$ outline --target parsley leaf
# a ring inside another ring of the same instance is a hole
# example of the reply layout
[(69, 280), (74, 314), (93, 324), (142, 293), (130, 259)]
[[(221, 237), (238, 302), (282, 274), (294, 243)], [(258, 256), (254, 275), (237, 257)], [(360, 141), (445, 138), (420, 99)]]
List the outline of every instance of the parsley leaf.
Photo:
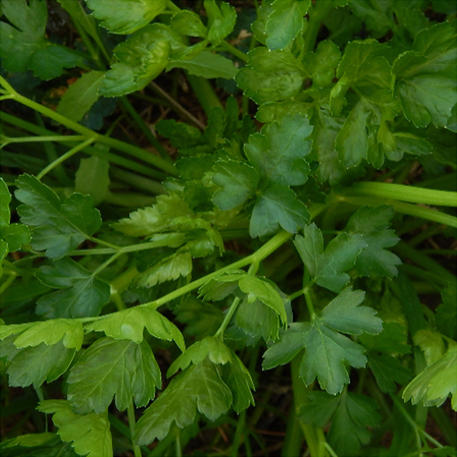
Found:
[(42, 343), (36, 346), (23, 348), (16, 348), (10, 337), (0, 344), (0, 357), (7, 357), (7, 373), (9, 376), (9, 386), (25, 387), (30, 385), (41, 386), (45, 381), (49, 383), (59, 378), (69, 367), (74, 357), (76, 350), (67, 348), (63, 345), (62, 341), (52, 345)]
[(45, 0), (32, 0), (28, 3), (24, 0), (2, 0), (1, 5), (3, 14), (12, 25), (0, 20), (0, 55), (3, 67), (7, 70), (13, 72), (24, 72), (31, 69), (37, 77), (47, 80), (60, 76), (66, 68), (74, 67), (82, 63), (81, 57), (75, 52), (62, 46), (52, 44), (44, 38), (47, 20), (47, 8)]
[(342, 391), (345, 384), (349, 383), (349, 379), (346, 364), (359, 368), (365, 366), (367, 360), (363, 353), (364, 348), (339, 332), (356, 335), (363, 333), (377, 334), (382, 330), (382, 321), (376, 317), (373, 309), (360, 305), (364, 298), (364, 292), (345, 289), (324, 308), (320, 317), (316, 317), (311, 323), (297, 323), (291, 324), (290, 329), (283, 333), (279, 341), (270, 347), (264, 354), (263, 368), (268, 369), (287, 363), (299, 353), (302, 349), (306, 349), (300, 364), (300, 376), (308, 386), (317, 378), (321, 387), (331, 394), (336, 394)]
[(85, 325), (85, 331), (103, 331), (105, 335), (111, 338), (121, 340), (125, 339), (130, 340), (138, 344), (142, 342), (144, 338), (144, 328), (146, 328), (150, 335), (163, 340), (170, 341), (174, 341), (181, 350), (185, 349), (184, 339), (178, 328), (164, 316), (155, 310), (148, 308), (133, 307), (116, 313), (107, 315), (99, 319)]
[(204, 7), (207, 13), (208, 19), (208, 30), (207, 39), (214, 45), (218, 44), (228, 35), (233, 31), (237, 17), (235, 8), (228, 3), (224, 2), (216, 3), (216, 0), (204, 0)]
[(361, 207), (351, 216), (346, 227), (346, 231), (361, 234), (367, 245), (362, 251), (357, 258), (356, 265), (356, 270), (363, 276), (375, 277), (380, 276), (394, 277), (398, 274), (397, 266), (402, 262), (397, 256), (386, 249), (391, 247), (398, 243), (399, 239), (393, 230), (387, 229), (394, 214), (392, 207), (382, 206), (380, 207)]
[(457, 39), (457, 21), (437, 24), (418, 33), (414, 41), (413, 50), (409, 50), (397, 57), (393, 66), (393, 71), (396, 81), (395, 90), (399, 97), (404, 115), (417, 127), (425, 127), (431, 123), (439, 127), (445, 126), (451, 115), (452, 109), (457, 102), (457, 89), (455, 83), (455, 67), (457, 63)]
[(115, 340), (105, 337), (99, 339), (81, 354), (76, 363), (70, 371), (67, 381), (69, 385), (67, 397), (77, 411), (85, 413), (92, 411), (100, 413), (106, 410), (114, 398), (117, 409), (121, 411), (127, 409), (133, 396), (137, 406), (145, 406), (155, 395), (155, 389), (161, 387), (161, 375), (160, 370), (149, 345), (145, 342), (138, 344), (128, 340)]
[(149, 444), (155, 439), (163, 439), (168, 433), (173, 422), (180, 428), (190, 425), (196, 418), (197, 410), (210, 420), (214, 421), (228, 410), (232, 402), (232, 393), (221, 377), (220, 371), (217, 366), (208, 361), (204, 361), (196, 365), (192, 365), (173, 379), (162, 394), (146, 410), (137, 423), (135, 429), (135, 438), (137, 443), (141, 445)]
[(290, 52), (277, 50), (271, 51), (264, 47), (258, 47), (248, 53), (249, 60), (246, 66), (240, 69), (236, 77), (236, 81), (240, 89), (249, 97), (259, 104), (271, 101), (285, 100), (296, 95), (300, 92), (305, 77), (303, 68), (300, 63)]
[(23, 174), (16, 181), (17, 189), (14, 196), (22, 203), (17, 210), (23, 223), (32, 226), (32, 248), (39, 250), (45, 250), (48, 257), (53, 258), (59, 258), (78, 246), (82, 242), (98, 230), (101, 224), (101, 219), (99, 211), (93, 207), (93, 202), (90, 197), (75, 193), (66, 199), (62, 199), (50, 188), (39, 181), (34, 176)]
[(45, 400), (40, 402), (38, 409), (42, 412), (54, 415), (52, 419), (58, 430), (58, 434), (63, 441), (72, 443), (72, 446), (79, 455), (85, 455), (88, 457), (113, 457), (113, 449), (109, 421), (106, 414), (92, 414), (83, 415), (75, 414), (66, 400)]
[(87, 5), (93, 12), (94, 17), (100, 21), (100, 25), (108, 30), (112, 33), (121, 34), (130, 34), (145, 26), (166, 8), (166, 0), (86, 0)]
[(81, 317), (98, 315), (104, 305), (108, 303), (110, 298), (110, 288), (109, 284), (97, 278), (78, 263), (68, 258), (56, 262), (52, 265), (40, 267), (37, 276), (42, 283), (50, 287), (58, 290), (42, 296), (37, 300), (37, 313), (49, 318), (58, 317)]

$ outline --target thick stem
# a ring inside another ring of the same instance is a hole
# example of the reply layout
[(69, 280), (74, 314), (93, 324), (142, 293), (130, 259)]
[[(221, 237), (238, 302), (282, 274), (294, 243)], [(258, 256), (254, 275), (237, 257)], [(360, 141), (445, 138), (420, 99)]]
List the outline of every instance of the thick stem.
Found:
[(142, 457), (142, 453), (140, 447), (134, 443), (135, 423), (135, 411), (134, 407), (133, 400), (131, 400), (127, 410), (128, 419), (130, 434), (132, 444), (132, 448), (135, 457)]
[(205, 79), (191, 75), (187, 75), (187, 78), (196, 96), (207, 116), (209, 116), (210, 112), (215, 108), (223, 108), (222, 104), (217, 96), (214, 91), (210, 83)]
[(457, 207), (457, 192), (444, 191), (405, 185), (388, 183), (374, 182), (359, 182), (350, 188), (347, 192), (353, 195), (370, 196), (388, 199), (404, 201), (414, 203), (430, 204), (431, 205)]

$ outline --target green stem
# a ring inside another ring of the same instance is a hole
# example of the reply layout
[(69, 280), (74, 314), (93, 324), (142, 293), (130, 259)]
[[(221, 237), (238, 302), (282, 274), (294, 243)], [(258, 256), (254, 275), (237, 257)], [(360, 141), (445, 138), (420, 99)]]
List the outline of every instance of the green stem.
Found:
[(216, 332), (214, 336), (223, 339), (224, 332), (229, 324), (237, 309), (240, 301), (240, 297), (235, 297), (233, 301), (220, 326)]
[[(141, 148), (111, 137), (100, 134), (56, 112), (51, 109), (17, 93), (11, 88), (11, 95), (14, 100), (21, 104), (50, 118), (64, 126), (89, 138), (93, 138), (97, 142), (101, 143), (120, 151), (127, 153), (168, 173), (173, 176), (176, 175), (176, 170), (172, 164), (159, 157), (149, 153)], [(9, 85), (4, 78), (0, 76), (0, 83)]]
[[(4, 293), (11, 285), (14, 281), (16, 279), (17, 275), (14, 271), (8, 272), (9, 278), (4, 281), (0, 286), (0, 295)], [(1, 276), (0, 274), (0, 278), (1, 280)]]
[(139, 189), (151, 192), (153, 194), (160, 194), (165, 192), (164, 186), (158, 182), (145, 177), (143, 177), (135, 173), (133, 173), (114, 167), (110, 167), (110, 172), (111, 176)]
[(231, 457), (237, 457), (239, 454), (239, 448), (243, 440), (244, 436), (246, 432), (246, 410), (243, 410), (238, 418), (237, 424), (233, 440), (233, 443), (231, 447), (231, 454), (230, 452)]
[(322, 20), (326, 17), (333, 6), (332, 0), (320, 0), (315, 2), (310, 12), (309, 19), (307, 26), (305, 30), (303, 50), (304, 52), (313, 50), (314, 48), (319, 30), (320, 29)]
[[(94, 155), (105, 159), (112, 163), (122, 166), (125, 168), (153, 178), (163, 178), (163, 174), (155, 170), (149, 168), (140, 163), (101, 149), (96, 147), (88, 147), (83, 151), (90, 155)], [(54, 133), (44, 128), (37, 126), (7, 113), (0, 111), (0, 120), (8, 123), (32, 133), (39, 135), (48, 135)]]
[(127, 411), (130, 434), (130, 436), (132, 445), (132, 449), (135, 457), (142, 457), (142, 455), (140, 447), (134, 443), (135, 425), (135, 412), (134, 407), (133, 400), (131, 400), (128, 407)]
[(176, 428), (176, 438), (175, 442), (176, 446), (176, 457), (182, 457), (182, 449), (180, 433), (180, 430), (177, 426)]
[(305, 287), (304, 286), (303, 292), (305, 297), (305, 301), (310, 315), (311, 320), (313, 320), (314, 319), (316, 314), (315, 311), (312, 300), (309, 286)]
[(336, 197), (339, 201), (343, 201), (356, 206), (377, 206), (383, 204), (392, 206), (396, 212), (439, 223), (455, 228), (457, 228), (457, 217), (448, 214), (440, 211), (425, 207), (410, 204), (392, 200), (385, 200), (373, 198), (342, 195)]
[(223, 109), (222, 103), (220, 101), (210, 83), (204, 78), (198, 77), (191, 75), (187, 75), (187, 78), (196, 96), (207, 116), (209, 116), (210, 112), (215, 108), (219, 108)]
[(240, 60), (246, 63), (250, 60), (249, 59), (247, 55), (243, 52), (231, 44), (226, 41), (221, 42), (221, 47), (226, 51), (230, 53), (236, 57)]
[(41, 180), (44, 176), (56, 167), (76, 154), (94, 142), (94, 138), (90, 138), (85, 141), (74, 147), (69, 150), (61, 156), (52, 162), (47, 166), (37, 175), (37, 179)]
[(348, 193), (355, 195), (379, 197), (385, 199), (399, 200), (414, 203), (428, 204), (431, 205), (457, 207), (457, 192), (445, 191), (398, 184), (375, 182), (360, 182), (348, 189)]
[(22, 137), (6, 138), (5, 140), (8, 144), (19, 143), (42, 142), (56, 141), (63, 142), (77, 142), (82, 141), (87, 138), (82, 135), (56, 135), (52, 136), (44, 136)]

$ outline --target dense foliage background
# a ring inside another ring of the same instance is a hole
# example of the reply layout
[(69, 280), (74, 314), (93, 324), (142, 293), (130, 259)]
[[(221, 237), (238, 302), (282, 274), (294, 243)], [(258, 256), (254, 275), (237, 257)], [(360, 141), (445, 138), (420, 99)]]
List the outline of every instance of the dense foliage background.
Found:
[(75, 0), (0, 0), (0, 457), (222, 456), (351, 457), (456, 456), (457, 344), (456, 252), (457, 4), (451, 0), (267, 0), (261, 1)]

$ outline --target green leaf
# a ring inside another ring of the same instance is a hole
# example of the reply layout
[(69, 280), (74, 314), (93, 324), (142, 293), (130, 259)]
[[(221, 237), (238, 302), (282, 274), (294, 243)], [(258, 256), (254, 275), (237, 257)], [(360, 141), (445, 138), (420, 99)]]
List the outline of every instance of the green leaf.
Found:
[(415, 345), (420, 347), (424, 354), (425, 361), (427, 365), (431, 365), (439, 359), (440, 359), (445, 351), (445, 347), (442, 335), (435, 331), (428, 329), (422, 329), (414, 334), (413, 340)]
[(397, 266), (401, 264), (400, 258), (386, 249), (392, 247), (397, 244), (399, 240), (394, 231), (389, 229), (391, 219), (393, 218), (394, 212), (392, 208), (387, 206), (381, 206), (379, 207), (361, 207), (352, 215), (347, 224), (345, 230), (349, 232), (361, 234), (367, 245), (357, 257), (356, 266), (357, 271), (363, 276), (375, 277), (384, 276), (391, 278), (398, 274)]
[(136, 279), (136, 285), (139, 287), (145, 287), (149, 288), (166, 281), (175, 280), (182, 276), (185, 277), (191, 273), (192, 269), (192, 257), (189, 251), (178, 252), (175, 253), (161, 260), (152, 267), (139, 274)]
[(251, 135), (245, 147), (245, 152), (250, 162), (264, 178), (278, 184), (295, 186), (305, 184), (309, 173), (309, 166), (304, 158), (310, 153), (311, 147), (310, 135), (313, 129), (307, 117), (302, 115), (290, 115), (282, 118), (277, 122), (265, 125), (260, 132)]
[(281, 319), (283, 325), (287, 325), (287, 316), (283, 300), (277, 290), (267, 281), (249, 274), (245, 274), (238, 282), (241, 290), (248, 295), (248, 302), (252, 302), (256, 299), (258, 300), (274, 311)]
[(414, 404), (421, 402), (425, 407), (434, 406), (440, 406), (447, 399), (448, 395), (452, 396), (451, 404), (453, 409), (457, 412), (457, 383), (455, 375), (457, 368), (457, 344), (452, 344), (446, 353), (434, 363), (426, 368), (420, 373), (408, 384), (403, 392), (402, 397), (404, 401), (410, 401)]
[(9, 205), (11, 200), (11, 196), (9, 192), (8, 187), (3, 179), (4, 178), (0, 178), (0, 227), (4, 227), (10, 225), (10, 212)]
[(79, 264), (71, 259), (68, 258), (57, 261), (52, 265), (40, 267), (37, 276), (42, 283), (48, 286), (60, 290), (41, 296), (37, 302), (37, 313), (49, 318), (58, 317), (81, 317), (98, 315), (103, 307), (110, 300), (110, 288), (109, 284), (97, 278), (91, 273)]
[(27, 324), (20, 324), (5, 326), (0, 326), (0, 340), (10, 335), (20, 333), (14, 341), (14, 345), (18, 348), (33, 347), (37, 346), (43, 343), (49, 346), (58, 343), (61, 339), (63, 344), (66, 348), (79, 350), (82, 345), (84, 334), (81, 322), (69, 319), (55, 319), (46, 321)]
[(323, 427), (328, 424), (339, 404), (340, 400), (340, 396), (333, 396), (321, 391), (307, 391), (305, 394), (303, 403), (299, 406), (298, 415), (305, 424), (313, 424), (319, 427)]
[(438, 327), (443, 333), (452, 338), (457, 339), (457, 288), (456, 284), (451, 282), (441, 292), (442, 303), (436, 308), (436, 319)]
[(105, 411), (111, 403), (114, 396), (117, 409), (122, 411), (128, 408), (133, 397), (138, 407), (146, 406), (155, 395), (155, 389), (161, 387), (161, 375), (160, 370), (149, 345), (144, 341), (138, 344), (128, 340), (116, 340), (104, 337), (99, 339), (83, 352), (70, 371), (67, 381), (69, 385), (67, 397), (76, 410), (83, 413), (91, 411), (98, 413)]
[(176, 424), (179, 428), (183, 428), (193, 423), (196, 418), (197, 410), (207, 417), (210, 421), (214, 421), (228, 410), (232, 402), (232, 393), (221, 377), (218, 367), (207, 360), (197, 365), (193, 365), (172, 379), (165, 391), (147, 409), (137, 423), (135, 429), (135, 441), (140, 445), (146, 445), (157, 439), (163, 439), (168, 433), (172, 424)]
[(100, 21), (101, 26), (116, 34), (130, 34), (145, 26), (164, 10), (166, 6), (166, 0), (86, 0), (87, 5), (93, 12), (93, 16)]
[(81, 159), (80, 164), (75, 176), (75, 191), (78, 192), (91, 195), (96, 205), (103, 201), (109, 190), (110, 179), (109, 178), (109, 162), (105, 159), (95, 156), (85, 159)]
[(333, 88), (330, 95), (330, 104), (338, 115), (342, 106), (342, 100), (348, 88), (351, 88), (364, 98), (369, 101), (376, 104), (386, 104), (392, 101), (391, 79), (392, 81), (391, 67), (385, 55), (386, 53), (385, 48), (376, 41), (368, 39), (363, 41), (352, 41), (346, 46), (344, 54), (338, 66), (337, 72), (338, 82)]
[(49, 345), (42, 343), (36, 346), (19, 349), (14, 346), (11, 340), (7, 339), (0, 343), (0, 357), (6, 356), (8, 361), (7, 366), (7, 372), (9, 376), (9, 385), (19, 387), (25, 387), (30, 385), (41, 386), (45, 381), (49, 383), (59, 378), (69, 367), (74, 357), (76, 350), (64, 347), (62, 340), (53, 345)]
[(367, 244), (362, 236), (358, 234), (352, 234), (342, 233), (331, 240), (327, 246), (324, 252), (319, 259), (318, 272), (316, 276), (316, 283), (321, 286), (326, 288), (334, 292), (338, 292), (349, 282), (350, 277), (346, 272), (354, 267), (357, 259), (362, 250), (367, 247)]
[(364, 367), (367, 360), (364, 354), (364, 348), (339, 332), (358, 335), (365, 332), (378, 333), (382, 330), (381, 320), (374, 315), (374, 311), (370, 308), (359, 305), (363, 297), (363, 292), (346, 289), (337, 296), (324, 308), (320, 317), (314, 317), (311, 323), (293, 323), (288, 330), (282, 334), (280, 340), (269, 348), (264, 355), (263, 368), (268, 369), (290, 362), (301, 350), (306, 349), (300, 363), (299, 374), (307, 386), (317, 378), (321, 388), (334, 395), (341, 392), (345, 384), (350, 383), (346, 365), (358, 368)]
[(34, 433), (30, 434), (20, 435), (4, 441), (0, 444), (1, 453), (2, 457), (78, 457), (73, 451), (66, 443), (63, 443), (57, 435), (53, 433)]
[(303, 68), (298, 60), (288, 51), (271, 51), (264, 47), (257, 47), (248, 53), (249, 60), (246, 66), (240, 69), (236, 77), (236, 81), (239, 88), (249, 97), (259, 104), (271, 101), (276, 101), (285, 100), (296, 95), (300, 92), (305, 77)]
[(377, 134), (378, 115), (373, 106), (361, 99), (352, 109), (335, 139), (335, 146), (338, 153), (338, 157), (346, 168), (354, 167), (360, 164), (364, 160), (370, 159), (370, 152), (375, 146), (375, 129)]
[(11, 72), (24, 72), (31, 69), (38, 78), (47, 80), (61, 75), (65, 68), (70, 68), (81, 64), (82, 60), (79, 54), (65, 47), (52, 44), (44, 39), (47, 21), (47, 8), (45, 0), (32, 0), (28, 3), (24, 0), (2, 0), (1, 6), (3, 14), (9, 22), (0, 21), (0, 56), (3, 68)]
[(306, 53), (303, 59), (305, 68), (312, 80), (313, 86), (321, 87), (325, 87), (330, 85), (336, 76), (336, 69), (341, 57), (341, 53), (337, 45), (333, 41), (327, 40), (319, 42), (315, 52)]
[(98, 230), (101, 224), (100, 214), (97, 209), (93, 208), (92, 198), (75, 193), (65, 200), (59, 198), (53, 190), (40, 182), (33, 176), (25, 174), (16, 179), (17, 189), (15, 193), (16, 198), (22, 203), (17, 210), (23, 223), (33, 227), (32, 236), (32, 248), (39, 250), (46, 250), (47, 257), (56, 258), (61, 257), (74, 248)]
[(393, 73), (395, 77), (395, 91), (400, 100), (404, 115), (409, 120), (417, 127), (426, 127), (431, 123), (438, 127), (446, 126), (447, 122), (451, 115), (452, 110), (457, 101), (457, 88), (455, 84), (455, 68), (457, 64), (457, 34), (456, 21), (437, 24), (418, 33), (414, 41), (413, 50), (406, 51), (398, 56), (393, 65)]
[(52, 419), (58, 430), (58, 434), (64, 442), (69, 442), (78, 454), (90, 457), (113, 457), (113, 448), (109, 422), (106, 414), (94, 414), (80, 415), (73, 412), (68, 402), (64, 400), (45, 400), (40, 402), (38, 407), (39, 411), (49, 414), (54, 414)]
[(289, 45), (297, 36), (303, 27), (303, 17), (307, 12), (311, 4), (310, 0), (274, 0), (271, 5), (269, 14), (265, 24), (266, 42), (268, 48), (274, 50), (279, 49), (283, 49)]
[(160, 313), (150, 308), (142, 307), (133, 307), (131, 308), (107, 315), (99, 319), (85, 325), (85, 331), (103, 331), (105, 335), (111, 338), (121, 340), (130, 340), (138, 344), (142, 342), (144, 338), (144, 328), (146, 328), (150, 335), (161, 340), (174, 341), (181, 350), (185, 351), (185, 345), (183, 337), (178, 328), (170, 321)]
[(280, 323), (278, 314), (259, 300), (250, 301), (248, 295), (240, 303), (237, 309), (234, 319), (235, 326), (243, 331), (243, 333), (255, 340), (262, 338), (267, 342), (277, 341), (279, 335)]
[(402, 365), (401, 361), (389, 355), (385, 354), (371, 353), (368, 354), (368, 366), (372, 372), (380, 389), (386, 393), (394, 393), (397, 389), (396, 384), (402, 386), (409, 382), (411, 378), (411, 374), (409, 370)]
[(144, 88), (150, 81), (158, 76), (167, 66), (171, 43), (167, 28), (161, 28), (159, 24), (153, 24), (145, 27), (130, 36), (123, 42), (117, 45), (113, 51), (116, 61), (111, 65), (111, 69), (106, 72), (100, 90), (100, 94), (109, 97), (121, 96)]
[(174, 68), (181, 68), (185, 70), (190, 74), (208, 79), (216, 78), (231, 79), (235, 77), (237, 70), (232, 61), (218, 54), (213, 53), (207, 50), (203, 50), (202, 52), (188, 57), (186, 56), (174, 58), (170, 58), (166, 69), (169, 71)]
[(304, 236), (296, 235), (293, 242), (296, 249), (299, 255), (311, 277), (315, 277), (317, 275), (319, 267), (319, 260), (324, 250), (324, 242), (322, 234), (316, 225), (313, 223), (304, 227), (303, 232)]
[(372, 435), (371, 429), (379, 425), (380, 421), (380, 417), (372, 400), (366, 396), (350, 392), (344, 392), (341, 396), (338, 406), (333, 416), (332, 422), (329, 434), (329, 441), (333, 449), (338, 449), (339, 454), (346, 456), (358, 454), (362, 446), (369, 443)]
[(232, 352), (230, 350), (219, 337), (210, 336), (202, 339), (196, 342), (186, 349), (170, 366), (167, 372), (167, 376), (170, 377), (180, 370), (184, 371), (188, 368), (190, 364), (197, 365), (208, 359), (213, 364), (224, 364), (231, 363), (233, 358)]
[(259, 178), (255, 169), (247, 163), (233, 160), (222, 160), (216, 162), (212, 170), (212, 177), (213, 181), (218, 187), (213, 196), (213, 201), (216, 206), (223, 210), (229, 210), (241, 205), (248, 199), (254, 195), (258, 182)]
[(223, 377), (225, 382), (233, 393), (233, 408), (238, 414), (250, 406), (255, 404), (252, 392), (254, 390), (254, 384), (248, 369), (244, 365), (241, 360), (237, 357), (235, 353), (232, 353), (232, 362), (222, 367)]
[(192, 212), (186, 203), (177, 194), (164, 194), (157, 197), (156, 203), (152, 206), (140, 209), (130, 213), (129, 218), (122, 219), (118, 222), (113, 224), (113, 228), (129, 236), (146, 236), (170, 230), (172, 231), (176, 230), (182, 226), (184, 221), (191, 221)]
[(188, 36), (204, 38), (208, 34), (205, 26), (202, 22), (198, 14), (190, 10), (181, 10), (172, 17), (170, 24), (173, 29), (178, 33)]
[(103, 82), (104, 72), (98, 71), (89, 71), (91, 72), (84, 73), (76, 82), (71, 85), (60, 100), (57, 108), (57, 112), (68, 118), (77, 122), (80, 121), (98, 99), (99, 97), (99, 90)]
[(376, 316), (376, 311), (372, 308), (364, 306), (358, 306), (364, 301), (365, 293), (360, 290), (353, 290), (346, 288), (326, 306), (321, 314), (322, 320), (327, 326), (344, 333), (354, 335), (359, 335), (363, 333), (374, 334), (379, 334), (382, 330), (382, 320)]
[(265, 189), (259, 192), (259, 196), (256, 202), (250, 219), (249, 232), (252, 238), (266, 235), (275, 231), (280, 227), (291, 233), (295, 233), (309, 220), (309, 214), (304, 204), (299, 200), (294, 192), (287, 186), (272, 184)]
[(216, 2), (216, 0), (204, 0), (204, 5), (208, 18), (208, 30), (207, 39), (214, 45), (218, 44), (228, 35), (233, 31), (237, 17), (235, 8), (228, 3), (224, 2)]

